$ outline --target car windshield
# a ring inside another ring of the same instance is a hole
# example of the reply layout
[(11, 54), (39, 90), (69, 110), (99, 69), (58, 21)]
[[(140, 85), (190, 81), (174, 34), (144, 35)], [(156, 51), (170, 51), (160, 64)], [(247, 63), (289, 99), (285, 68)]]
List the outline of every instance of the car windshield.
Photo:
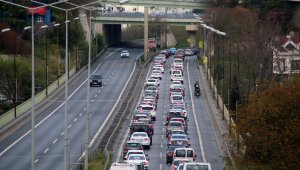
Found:
[(153, 110), (153, 107), (149, 106), (150, 107), (142, 107), (142, 110)]
[(143, 131), (147, 131), (148, 129), (148, 125), (133, 125), (132, 129), (134, 130)]
[(171, 122), (170, 121), (169, 126), (182, 126), (182, 123), (180, 122)]
[(139, 143), (128, 143), (127, 142), (126, 147), (136, 147), (137, 148), (141, 146), (141, 144)]
[(172, 131), (172, 134), (185, 134), (185, 132), (183, 131)]
[(186, 170), (208, 170), (208, 166), (206, 165), (187, 165)]
[(173, 96), (173, 98), (172, 96), (173, 100), (182, 100), (184, 98), (181, 96)]
[(101, 75), (91, 75), (91, 79), (102, 79)]
[(123, 50), (122, 53), (128, 53), (128, 50)]
[(131, 136), (136, 137), (147, 137), (147, 134), (143, 133), (135, 133)]
[(186, 136), (182, 135), (174, 135), (173, 134), (172, 139), (186, 139)]
[(177, 150), (176, 153), (176, 157), (185, 157), (185, 150)]
[(144, 156), (140, 155), (130, 155), (128, 159), (131, 160), (143, 160), (146, 158)]

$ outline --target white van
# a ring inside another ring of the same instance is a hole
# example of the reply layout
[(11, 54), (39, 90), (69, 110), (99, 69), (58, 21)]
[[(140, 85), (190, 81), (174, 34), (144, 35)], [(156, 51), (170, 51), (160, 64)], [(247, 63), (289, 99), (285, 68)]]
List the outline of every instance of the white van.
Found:
[(122, 163), (118, 163), (116, 162), (112, 164), (110, 168), (110, 170), (144, 170), (144, 168), (143, 164), (136, 164)]
[(174, 151), (173, 155), (173, 159), (177, 158), (190, 159), (191, 161), (195, 161), (195, 160), (197, 156), (192, 148), (176, 148)]
[(183, 168), (183, 170), (211, 170), (211, 166), (210, 163), (202, 163), (196, 162), (192, 162), (190, 163), (184, 163)]

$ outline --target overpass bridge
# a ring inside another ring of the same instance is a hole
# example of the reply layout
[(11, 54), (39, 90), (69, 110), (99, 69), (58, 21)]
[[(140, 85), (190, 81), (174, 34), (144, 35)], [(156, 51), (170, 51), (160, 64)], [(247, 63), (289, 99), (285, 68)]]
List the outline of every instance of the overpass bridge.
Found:
[[(206, 9), (210, 7), (210, 0), (130, 0), (126, 5), (140, 6), (144, 6), (153, 7), (151, 6), (160, 7), (168, 7), (177, 8), (196, 9)], [(99, 3), (103, 4), (120, 5), (120, 0), (104, 0)]]
[[(133, 12), (113, 12), (111, 13), (104, 13), (102, 14), (98, 17), (94, 17), (93, 21), (95, 22), (99, 22), (103, 24), (126, 24), (139, 25), (143, 25), (144, 23), (144, 14), (139, 12), (131, 13)], [(154, 21), (158, 18), (162, 21), (168, 23), (169, 25), (176, 26), (184, 26), (189, 25), (193, 23), (197, 23), (199, 20), (195, 19), (195, 18), (192, 13), (184, 14), (178, 14), (174, 13), (172, 14), (149, 14), (149, 22)]]
[[(121, 41), (122, 33), (121, 28), (121, 24), (144, 25), (144, 13), (138, 12), (106, 12), (97, 17), (94, 17), (93, 22), (95, 23), (99, 23), (103, 26), (101, 26), (102, 33), (107, 44), (113, 44)], [(189, 39), (192, 40), (191, 46), (195, 46), (195, 34), (198, 29), (197, 24), (199, 20), (195, 18), (192, 13), (187, 13), (179, 14), (175, 13), (169, 14), (163, 13), (165, 14), (159, 13), (160, 14), (154, 13), (149, 13), (149, 22), (154, 22), (158, 17), (160, 21), (165, 22), (169, 25), (176, 26), (185, 26), (189, 36)], [(161, 37), (165, 37), (167, 35), (161, 35)], [(173, 35), (168, 35), (171, 36)]]

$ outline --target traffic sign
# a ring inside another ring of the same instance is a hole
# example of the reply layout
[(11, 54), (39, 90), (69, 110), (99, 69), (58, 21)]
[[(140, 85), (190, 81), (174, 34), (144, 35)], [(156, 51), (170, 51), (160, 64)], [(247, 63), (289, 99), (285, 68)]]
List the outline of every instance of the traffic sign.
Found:
[(206, 64), (208, 63), (208, 59), (207, 56), (203, 56), (203, 63)]

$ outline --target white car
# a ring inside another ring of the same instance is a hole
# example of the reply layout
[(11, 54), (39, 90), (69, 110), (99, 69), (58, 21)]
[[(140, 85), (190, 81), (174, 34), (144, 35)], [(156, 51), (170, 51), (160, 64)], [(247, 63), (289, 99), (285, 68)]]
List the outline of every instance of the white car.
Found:
[(160, 85), (160, 79), (159, 75), (155, 75), (151, 74), (149, 78), (151, 79), (155, 79), (158, 80), (158, 81)]
[(143, 163), (145, 167), (145, 169), (149, 169), (149, 165), (148, 161), (145, 156), (146, 155), (140, 154), (131, 154), (125, 162), (134, 164), (138, 164)]
[(192, 162), (190, 163), (184, 163), (183, 168), (183, 170), (198, 169), (200, 169), (211, 170), (211, 166), (210, 163), (206, 163), (200, 162), (202, 163), (198, 162)]
[(121, 53), (121, 58), (129, 58), (130, 57), (129, 52), (128, 50), (122, 50)]
[(158, 70), (162, 72), (160, 73), (164, 73), (164, 67), (161, 65), (155, 65), (154, 67), (153, 65), (153, 70)]
[(141, 143), (142, 144), (144, 148), (150, 149), (151, 141), (146, 132), (134, 132), (130, 137), (130, 141), (137, 142)]
[(174, 94), (173, 96), (173, 93), (170, 97), (171, 103), (177, 102), (180, 101), (184, 102), (184, 97), (180, 94)]
[(182, 75), (180, 74), (174, 74), (171, 76), (171, 80), (172, 82), (175, 81), (180, 81), (182, 84), (184, 81), (184, 79)]
[(139, 109), (145, 112), (149, 112), (151, 115), (151, 119), (154, 121), (156, 121), (156, 114), (155, 107), (150, 105), (140, 105)]
[(124, 155), (124, 160), (128, 159), (128, 157), (132, 154), (140, 154), (145, 155), (144, 151), (142, 150), (128, 150), (125, 156)]
[(152, 73), (152, 75), (159, 77), (160, 81), (162, 78), (162, 74), (160, 70), (153, 70)]
[(183, 88), (183, 86), (181, 82), (179, 81), (175, 81), (177, 80), (173, 81), (172, 81), (170, 85), (170, 89), (179, 88)]
[(159, 81), (155, 79), (149, 79), (151, 78), (147, 79), (146, 83), (145, 84), (145, 85), (150, 86), (159, 86)]

